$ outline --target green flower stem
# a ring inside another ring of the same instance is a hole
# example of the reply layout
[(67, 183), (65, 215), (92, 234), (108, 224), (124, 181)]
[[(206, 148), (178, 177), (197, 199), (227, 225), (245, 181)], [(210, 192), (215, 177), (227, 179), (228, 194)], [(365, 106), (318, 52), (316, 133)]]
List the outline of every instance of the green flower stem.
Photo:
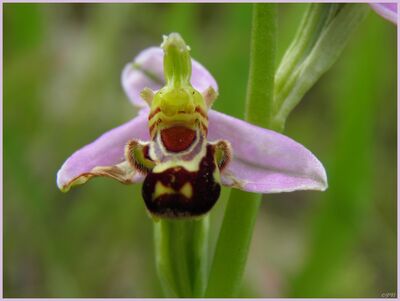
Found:
[(254, 4), (252, 27), (250, 58), (250, 66), (245, 109), (245, 120), (262, 127), (268, 127), (272, 116), (275, 67), (276, 45), (277, 19), (277, 11), (276, 4), (260, 4)]
[(199, 297), (203, 296), (206, 284), (208, 239), (209, 217), (206, 216), (201, 218), (192, 220), (171, 220), (163, 219), (159, 220), (154, 223), (154, 229), (156, 264), (158, 272), (166, 297)]
[(235, 297), (239, 290), (246, 262), (254, 226), (259, 208), (261, 199), (261, 195), (233, 189), (228, 201), (215, 252), (210, 274), (206, 293), (205, 297), (222, 298)]
[[(245, 266), (254, 226), (260, 203), (261, 195), (233, 189), (225, 211), (225, 214), (215, 252), (206, 293), (206, 297), (234, 297), (238, 292)], [(272, 119), (271, 110), (273, 102), (273, 93), (275, 65), (277, 18), (277, 11), (276, 4), (266, 4), (256, 3), (254, 7), (252, 30), (249, 79), (245, 115), (245, 120), (260, 126), (268, 127)]]

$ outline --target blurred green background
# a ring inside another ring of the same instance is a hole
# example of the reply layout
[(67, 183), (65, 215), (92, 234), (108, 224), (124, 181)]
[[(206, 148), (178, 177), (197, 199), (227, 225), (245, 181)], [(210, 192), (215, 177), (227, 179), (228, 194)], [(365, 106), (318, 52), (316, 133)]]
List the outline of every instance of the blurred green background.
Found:
[[(162, 293), (156, 276), (153, 256), (152, 225), (139, 194), (140, 186), (125, 186), (108, 179), (96, 179), (65, 194), (57, 189), (55, 181), (57, 170), (69, 155), (104, 132), (132, 118), (136, 113), (121, 89), (120, 76), (123, 66), (145, 47), (161, 44), (161, 35), (174, 31), (180, 32), (192, 49), (192, 55), (209, 69), (219, 83), (220, 96), (214, 108), (242, 118), (248, 68), (249, 40), (252, 4), (8, 4), (3, 4), (4, 40), (3, 99), (4, 115), (4, 243), (4, 297), (161, 297)], [(285, 133), (313, 151), (326, 167), (330, 186), (327, 192), (302, 192), (265, 196), (258, 218), (241, 293), (242, 297), (379, 297), (384, 293), (396, 293), (397, 277), (396, 137), (397, 53), (396, 27), (372, 12), (353, 37), (338, 62), (305, 97), (289, 118)], [(280, 58), (292, 39), (306, 4), (279, 4), (279, 54)], [(212, 213), (212, 237), (215, 242), (225, 200), (221, 199)]]

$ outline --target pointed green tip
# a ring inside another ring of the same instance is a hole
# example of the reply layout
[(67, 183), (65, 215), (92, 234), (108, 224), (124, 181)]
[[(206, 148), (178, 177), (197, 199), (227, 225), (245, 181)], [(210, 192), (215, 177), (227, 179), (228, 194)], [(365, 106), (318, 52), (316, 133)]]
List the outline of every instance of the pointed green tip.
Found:
[(190, 47), (186, 45), (185, 41), (183, 39), (179, 33), (171, 33), (171, 34), (163, 36), (163, 42), (161, 46), (164, 50), (164, 52), (168, 52), (170, 50), (175, 49), (180, 51), (178, 52), (188, 52), (190, 51)]
[(190, 47), (186, 45), (186, 44), (182, 37), (177, 33), (172, 33), (167, 36), (163, 36), (163, 42), (161, 45), (164, 51), (164, 73), (167, 83), (176, 86), (181, 86), (189, 83), (191, 75), (191, 68)]

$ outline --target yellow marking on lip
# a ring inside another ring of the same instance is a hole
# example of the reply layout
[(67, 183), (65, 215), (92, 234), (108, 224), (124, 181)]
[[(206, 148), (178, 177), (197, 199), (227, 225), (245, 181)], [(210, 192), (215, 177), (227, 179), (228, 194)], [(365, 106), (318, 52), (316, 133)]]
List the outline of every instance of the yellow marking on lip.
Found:
[(177, 193), (173, 189), (164, 185), (159, 181), (157, 181), (155, 187), (152, 198), (155, 199), (161, 195), (166, 194), (170, 194)]
[[(160, 195), (167, 194), (174, 194), (178, 193), (178, 192), (171, 188), (164, 185), (159, 181), (157, 181), (155, 187), (155, 189), (153, 195), (153, 200), (160, 196)], [(191, 183), (187, 182), (179, 191), (179, 193), (189, 199), (193, 196), (193, 191)]]
[(187, 182), (180, 190), (179, 192), (184, 196), (189, 199), (192, 197), (193, 193), (193, 191), (191, 183)]

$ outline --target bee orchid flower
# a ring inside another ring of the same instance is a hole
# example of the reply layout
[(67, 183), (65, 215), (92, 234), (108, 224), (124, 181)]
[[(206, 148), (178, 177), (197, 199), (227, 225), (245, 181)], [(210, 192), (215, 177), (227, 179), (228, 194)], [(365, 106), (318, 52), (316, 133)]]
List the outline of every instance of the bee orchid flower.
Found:
[(126, 184), (143, 182), (142, 195), (148, 210), (154, 216), (168, 218), (199, 216), (208, 212), (219, 198), (221, 184), (250, 192), (267, 193), (276, 193), (300, 190), (324, 190), (328, 187), (325, 169), (318, 159), (306, 148), (290, 138), (276, 132), (256, 126), (241, 120), (210, 109), (217, 95), (218, 87), (214, 78), (202, 65), (189, 56), (190, 49), (179, 35), (174, 33), (166, 37), (161, 47), (153, 47), (143, 50), (132, 62), (127, 64), (122, 73), (122, 86), (133, 105), (139, 108), (138, 115), (128, 122), (107, 132), (94, 141), (72, 154), (62, 166), (57, 175), (57, 185), (63, 191), (68, 191), (70, 187), (84, 183), (94, 177), (101, 176), (110, 177)]

